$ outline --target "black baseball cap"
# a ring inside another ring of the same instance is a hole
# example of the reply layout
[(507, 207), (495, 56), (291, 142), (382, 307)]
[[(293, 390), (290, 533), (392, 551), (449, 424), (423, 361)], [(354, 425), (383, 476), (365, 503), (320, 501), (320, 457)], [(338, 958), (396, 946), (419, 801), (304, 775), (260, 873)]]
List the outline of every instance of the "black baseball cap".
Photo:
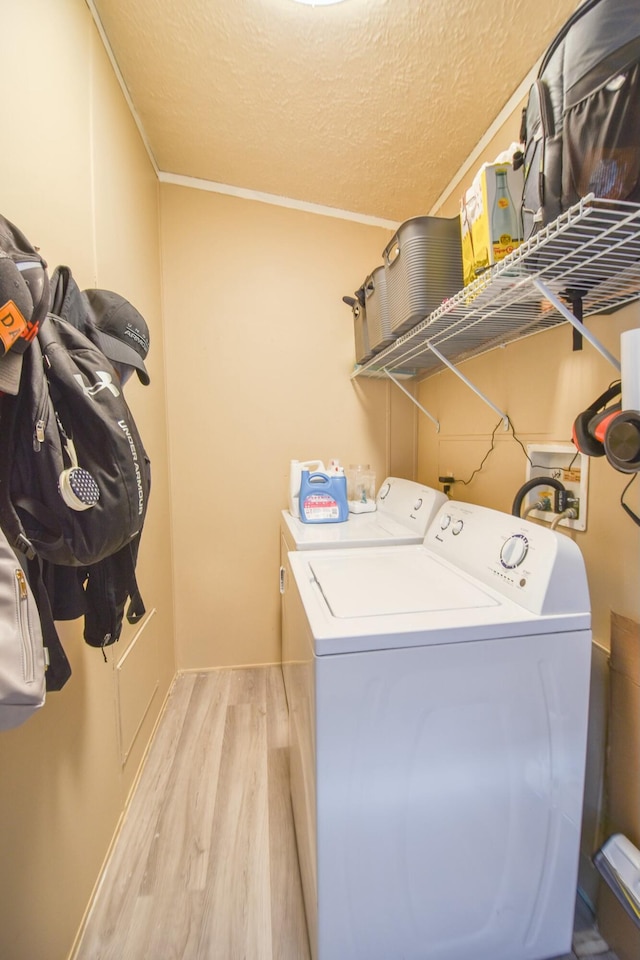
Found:
[(150, 341), (149, 331), (145, 320), (136, 308), (121, 295), (111, 291), (89, 288), (83, 292), (89, 303), (91, 310), (91, 315), (95, 328), (98, 345), (106, 357), (113, 362), (118, 362), (134, 367), (141, 382), (145, 385), (149, 384), (150, 378), (145, 366), (144, 361), (149, 351)]

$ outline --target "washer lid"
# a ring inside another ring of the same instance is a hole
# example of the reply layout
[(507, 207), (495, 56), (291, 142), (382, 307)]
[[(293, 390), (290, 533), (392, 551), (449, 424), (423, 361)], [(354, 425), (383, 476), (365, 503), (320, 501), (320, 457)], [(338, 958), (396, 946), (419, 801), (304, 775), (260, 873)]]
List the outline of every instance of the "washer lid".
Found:
[(343, 619), (453, 610), (457, 611), (500, 606), (500, 601), (473, 582), (444, 566), (428, 553), (424, 551), (408, 553), (396, 552), (391, 555), (383, 556), (378, 553), (359, 554), (356, 563), (351, 553), (329, 559), (315, 558), (309, 564), (312, 574), (333, 617)]

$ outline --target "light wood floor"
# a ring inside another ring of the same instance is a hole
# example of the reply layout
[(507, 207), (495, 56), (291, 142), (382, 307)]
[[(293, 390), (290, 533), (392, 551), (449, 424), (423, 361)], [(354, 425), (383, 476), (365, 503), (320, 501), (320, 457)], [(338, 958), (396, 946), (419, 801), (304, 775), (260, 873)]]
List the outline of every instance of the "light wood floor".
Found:
[[(179, 675), (176, 679), (74, 960), (310, 960), (288, 788), (287, 714), (280, 668), (264, 667)], [(589, 926), (584, 916), (577, 916), (576, 930)], [(605, 953), (598, 960), (617, 960), (612, 953)]]
[(288, 788), (287, 715), (280, 669), (268, 667), (181, 675), (177, 678), (86, 927), (76, 960), (243, 960), (308, 960), (309, 954)]

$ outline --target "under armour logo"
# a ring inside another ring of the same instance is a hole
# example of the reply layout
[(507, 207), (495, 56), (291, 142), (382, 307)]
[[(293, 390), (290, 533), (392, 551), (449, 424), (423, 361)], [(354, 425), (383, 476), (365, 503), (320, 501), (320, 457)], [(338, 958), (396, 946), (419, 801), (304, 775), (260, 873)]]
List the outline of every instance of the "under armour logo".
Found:
[(108, 389), (114, 397), (118, 397), (120, 394), (118, 387), (114, 384), (112, 376), (109, 372), (97, 370), (96, 374), (98, 381), (92, 385), (86, 385), (82, 374), (75, 374), (74, 378), (79, 384), (85, 395), (94, 396), (103, 389)]

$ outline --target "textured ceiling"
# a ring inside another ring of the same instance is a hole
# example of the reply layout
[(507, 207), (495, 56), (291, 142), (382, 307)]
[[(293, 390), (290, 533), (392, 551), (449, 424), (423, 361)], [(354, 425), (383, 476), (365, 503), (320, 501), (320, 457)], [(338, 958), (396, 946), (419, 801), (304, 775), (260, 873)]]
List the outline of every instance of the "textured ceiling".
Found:
[(577, 0), (351, 0), (331, 6), (308, 7), (286, 0), (87, 0), (99, 17), (159, 172), (207, 180), (395, 221), (427, 213), (532, 67), (569, 14), (578, 6)]

